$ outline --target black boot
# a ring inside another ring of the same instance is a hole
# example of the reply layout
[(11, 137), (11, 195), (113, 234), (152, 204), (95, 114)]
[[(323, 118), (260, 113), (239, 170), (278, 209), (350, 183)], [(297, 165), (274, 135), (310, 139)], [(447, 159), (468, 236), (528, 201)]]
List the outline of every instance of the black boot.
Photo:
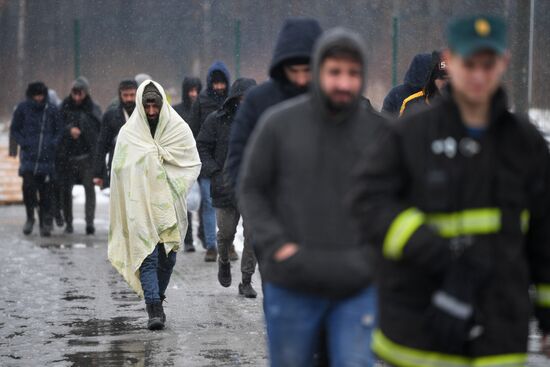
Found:
[(165, 301), (166, 303), (166, 297), (167, 296), (163, 295), (161, 297), (160, 295), (161, 301), (160, 305), (162, 312), (162, 321), (165, 325), (166, 321), (166, 315), (164, 311), (163, 304)]
[(40, 226), (40, 236), (43, 237), (49, 237), (51, 236), (52, 226), (48, 224), (47, 224)]
[(23, 230), (23, 234), (25, 235), (29, 235), (32, 233), (35, 221), (34, 219), (27, 219), (26, 223), (24, 225)]
[(232, 281), (231, 272), (231, 266), (230, 261), (224, 261), (220, 258), (218, 261), (218, 280), (220, 284), (224, 287), (228, 287), (230, 286)]
[(150, 330), (161, 330), (164, 328), (163, 315), (162, 302), (150, 304), (146, 304), (146, 309), (149, 317), (147, 327)]
[(195, 252), (196, 250), (193, 244), (194, 243), (190, 243), (186, 242), (184, 244), (184, 252)]
[(94, 235), (95, 233), (95, 229), (94, 225), (87, 225), (86, 228), (86, 235)]
[(56, 225), (59, 227), (63, 227), (64, 225), (64, 219), (61, 213), (62, 212), (57, 212), (55, 218)]
[(72, 234), (74, 231), (72, 223), (67, 222), (66, 225), (65, 230), (64, 232), (68, 234)]
[(239, 284), (239, 294), (245, 297), (246, 298), (255, 298), (257, 297), (257, 293), (252, 286), (252, 280), (251, 282), (252, 274), (243, 273), (242, 276), (242, 283)]

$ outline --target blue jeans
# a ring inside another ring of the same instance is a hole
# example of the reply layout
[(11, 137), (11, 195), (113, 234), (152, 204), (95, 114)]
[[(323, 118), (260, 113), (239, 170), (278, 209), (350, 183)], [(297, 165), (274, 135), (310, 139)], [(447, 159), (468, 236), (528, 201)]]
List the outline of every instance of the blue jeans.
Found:
[(323, 327), (326, 331), (326, 343), (331, 367), (374, 366), (375, 360), (370, 348), (371, 342), (371, 334), (376, 324), (376, 292), (374, 288), (370, 287), (349, 298), (339, 300), (335, 300), (303, 293), (277, 286), (268, 282), (264, 286), (264, 305), (271, 365), (273, 367), (307, 367), (312, 365), (313, 356), (319, 345), (320, 332)]
[(199, 183), (201, 194), (201, 205), (202, 221), (204, 228), (204, 236), (206, 243), (206, 249), (216, 249), (216, 215), (215, 210), (212, 205), (211, 191), (210, 190), (211, 184), (211, 180), (208, 178), (199, 178)]
[(144, 292), (145, 304), (159, 303), (164, 296), (174, 267), (176, 262), (176, 254), (173, 250), (167, 255), (165, 251), (164, 245), (159, 243), (150, 255), (146, 257), (140, 267), (140, 280)]

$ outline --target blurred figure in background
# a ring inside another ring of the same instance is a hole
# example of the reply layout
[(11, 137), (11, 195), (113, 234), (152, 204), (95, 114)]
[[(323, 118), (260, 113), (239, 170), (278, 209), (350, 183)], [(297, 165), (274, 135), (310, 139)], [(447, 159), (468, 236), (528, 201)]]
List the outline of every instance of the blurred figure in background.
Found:
[(62, 102), (61, 111), (65, 125), (65, 131), (58, 155), (59, 169), (63, 187), (62, 191), (63, 210), (66, 222), (65, 233), (73, 233), (73, 202), (72, 189), (75, 184), (80, 184), (84, 186), (86, 199), (85, 208), (86, 234), (91, 235), (95, 233), (94, 221), (96, 200), (93, 178), (94, 174), (94, 159), (101, 122), (101, 109), (91, 99), (89, 84), (86, 78), (80, 77), (74, 81), (69, 96)]
[(269, 70), (270, 79), (250, 91), (235, 117), (230, 137), (227, 167), (229, 182), (234, 190), (237, 184), (240, 168), (246, 146), (251, 135), (261, 116), (268, 108), (288, 99), (292, 98), (307, 92), (311, 77), (309, 64), (312, 51), (315, 42), (321, 34), (322, 30), (317, 20), (310, 18), (288, 18), (284, 23), (278, 36)]
[[(188, 125), (191, 123), (191, 109), (193, 104), (197, 99), (202, 89), (202, 84), (199, 78), (191, 77), (185, 77), (182, 84), (182, 102), (174, 107), (174, 109), (183, 119)], [(195, 250), (193, 237), (192, 214), (189, 210), (188, 215), (188, 227), (184, 242), (184, 252), (194, 252)]]
[(531, 285), (536, 287), (535, 312), (546, 341), (550, 332), (550, 156), (546, 142), (536, 128), (524, 118), (509, 112), (502, 80), (510, 58), (506, 43), (506, 25), (503, 19), (490, 16), (475, 16), (453, 20), (448, 29), (448, 48), (443, 56), (450, 79), (442, 97), (430, 108), (405, 118), (403, 123), (384, 126), (376, 145), (361, 162), (352, 199), (355, 217), (360, 221), (365, 242), (375, 246), (380, 252), (377, 277), (379, 290), (380, 328), (373, 334), (373, 348), (377, 355), (393, 366), (414, 367), (437, 366), (526, 366), (532, 304), (528, 293)]
[[(227, 287), (231, 286), (231, 268), (229, 256), (229, 251), (233, 244), (237, 228), (241, 216), (237, 207), (234, 192), (228, 183), (224, 170), (227, 154), (229, 136), (234, 117), (242, 100), (249, 89), (256, 85), (255, 79), (240, 78), (233, 83), (228, 96), (222, 107), (208, 116), (202, 127), (197, 140), (197, 146), (203, 166), (203, 174), (211, 180), (211, 192), (213, 207), (215, 207), (218, 228), (217, 239), (219, 253), (218, 268), (218, 280), (222, 286)], [(258, 295), (251, 284), (256, 265), (256, 260), (248, 232), (248, 226), (243, 221), (244, 235), (244, 248), (241, 263), (242, 281), (239, 285), (239, 294), (249, 298), (254, 298)]]
[(56, 150), (63, 132), (63, 124), (58, 110), (54, 105), (49, 103), (47, 87), (41, 82), (35, 82), (28, 85), (26, 93), (27, 99), (19, 104), (14, 113), (10, 130), (10, 134), (21, 148), (20, 153), (20, 165), (19, 174), (23, 179), (23, 196), (27, 217), (23, 230), (24, 235), (31, 235), (35, 221), (35, 208), (39, 209), (40, 236), (50, 236), (52, 228), (51, 205), (51, 184), (55, 171), (55, 162)]
[(400, 110), (400, 116), (408, 115), (413, 112), (418, 111), (434, 102), (434, 99), (441, 96), (441, 92), (448, 83), (448, 75), (446, 71), (446, 63), (441, 57), (441, 53), (435, 50), (432, 54), (432, 67), (427, 81), (422, 90), (409, 96), (404, 100)]
[[(221, 107), (227, 97), (230, 84), (230, 74), (224, 63), (217, 61), (212, 64), (208, 70), (206, 88), (199, 95), (197, 100), (193, 103), (190, 121), (191, 128), (196, 139), (207, 116)], [(201, 206), (199, 212), (200, 217), (199, 232), (199, 237), (206, 248), (205, 262), (215, 262), (217, 258), (216, 231), (216, 217), (212, 202), (210, 185), (211, 185), (210, 179), (201, 174), (199, 178), (199, 183), (201, 191)], [(237, 254), (232, 247), (232, 254), (234, 258)]]
[(391, 89), (383, 102), (382, 112), (388, 116), (397, 118), (399, 115), (400, 109), (405, 98), (422, 90), (422, 89), (425, 84), (431, 69), (431, 56), (428, 52), (421, 54), (417, 54), (413, 59), (405, 76), (403, 83)]
[(374, 366), (370, 349), (370, 336), (376, 321), (376, 297), (372, 282), (371, 256), (366, 245), (359, 239), (359, 232), (343, 199), (351, 187), (351, 171), (361, 157), (360, 153), (376, 141), (377, 131), (387, 122), (369, 106), (362, 96), (366, 81), (367, 62), (362, 38), (355, 33), (339, 28), (326, 32), (318, 41), (312, 62), (312, 85), (309, 93), (284, 103), (267, 111), (254, 133), (246, 152), (239, 189), (239, 204), (245, 221), (250, 228), (258, 260), (261, 264), (264, 284), (264, 308), (267, 327), (271, 366), (312, 366), (316, 352), (321, 344), (324, 329), (330, 366)]
[[(118, 94), (119, 92), (119, 101), (117, 105), (107, 110), (103, 116), (99, 137), (95, 153), (94, 166), (94, 176), (93, 183), (101, 188), (109, 187), (111, 166), (117, 137), (121, 127), (126, 123), (133, 112), (136, 104), (135, 99), (137, 87), (137, 83), (133, 80), (124, 80), (119, 83)], [(106, 165), (106, 155), (109, 154), (108, 162)]]

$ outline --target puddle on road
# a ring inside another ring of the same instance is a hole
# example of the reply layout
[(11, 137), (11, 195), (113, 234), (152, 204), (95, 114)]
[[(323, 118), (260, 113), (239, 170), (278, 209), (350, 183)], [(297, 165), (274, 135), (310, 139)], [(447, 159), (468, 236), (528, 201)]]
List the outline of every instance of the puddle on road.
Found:
[[(65, 355), (65, 361), (71, 362), (75, 366), (105, 367), (129, 365), (130, 366), (146, 366), (145, 362), (146, 356), (151, 354), (152, 348), (149, 342), (121, 340), (109, 342), (110, 349), (105, 351), (83, 351)], [(75, 344), (82, 346), (92, 346), (94, 345)]]
[(215, 365), (217, 366), (221, 363), (227, 363), (231, 365), (238, 365), (249, 364), (246, 362), (241, 360), (240, 354), (232, 350), (228, 349), (210, 349), (206, 350), (200, 350), (199, 355), (206, 359), (210, 360), (215, 361)]
[(50, 242), (46, 243), (39, 243), (38, 246), (42, 248), (51, 249), (77, 249), (94, 248), (98, 248), (102, 245), (101, 244), (96, 242), (80, 243), (55, 243)]
[(83, 320), (62, 324), (65, 326), (71, 327), (69, 334), (84, 337), (107, 336), (113, 336), (126, 335), (134, 331), (138, 331), (143, 329), (143, 325), (137, 321), (140, 319), (133, 317), (116, 317), (108, 320), (96, 319)]

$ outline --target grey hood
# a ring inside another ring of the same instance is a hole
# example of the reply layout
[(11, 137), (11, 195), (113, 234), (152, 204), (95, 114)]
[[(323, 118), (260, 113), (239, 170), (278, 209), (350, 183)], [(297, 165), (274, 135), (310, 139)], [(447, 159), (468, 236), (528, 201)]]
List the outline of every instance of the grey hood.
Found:
[[(356, 112), (362, 98), (362, 95), (366, 87), (367, 73), (367, 60), (364, 42), (360, 35), (344, 28), (339, 27), (328, 30), (324, 33), (318, 41), (314, 51), (311, 65), (313, 74), (311, 90), (312, 98), (316, 108), (319, 108), (323, 115), (336, 122), (342, 122)], [(320, 70), (321, 62), (326, 53), (335, 46), (347, 46), (358, 51), (363, 69), (363, 75), (361, 91), (354, 102), (346, 109), (336, 114), (328, 109), (326, 98), (320, 87)]]

